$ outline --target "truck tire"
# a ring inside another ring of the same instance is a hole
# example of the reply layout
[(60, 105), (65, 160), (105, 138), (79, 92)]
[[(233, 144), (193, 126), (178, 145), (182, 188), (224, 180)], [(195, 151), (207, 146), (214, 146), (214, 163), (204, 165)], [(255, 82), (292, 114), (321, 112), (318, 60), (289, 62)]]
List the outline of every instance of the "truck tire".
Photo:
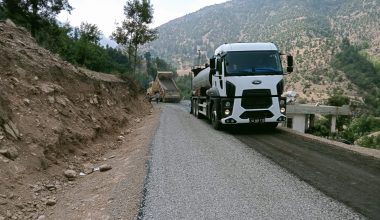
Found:
[(193, 115), (196, 117), (198, 117), (198, 101), (197, 100), (193, 100)]
[(198, 99), (195, 105), (196, 113), (196, 118), (201, 119), (202, 119), (202, 114), (199, 113), (199, 110)]
[(222, 125), (218, 118), (219, 118), (218, 115), (215, 103), (212, 107), (211, 116), (211, 123), (214, 129), (218, 130), (222, 130)]
[(197, 112), (196, 107), (197, 101), (196, 100), (192, 100), (192, 113), (195, 117)]

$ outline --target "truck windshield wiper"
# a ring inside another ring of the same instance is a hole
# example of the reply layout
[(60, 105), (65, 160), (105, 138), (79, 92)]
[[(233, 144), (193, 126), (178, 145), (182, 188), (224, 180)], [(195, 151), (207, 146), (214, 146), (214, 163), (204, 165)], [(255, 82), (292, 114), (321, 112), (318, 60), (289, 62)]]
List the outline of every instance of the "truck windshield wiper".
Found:
[(239, 74), (241, 75), (245, 74), (243, 75), (258, 74), (281, 74), (281, 71), (271, 68), (253, 68), (251, 69), (245, 69), (239, 70)]
[(277, 73), (281, 72), (276, 69), (270, 68), (254, 68), (254, 72), (257, 73), (264, 73), (262, 72), (267, 73)]

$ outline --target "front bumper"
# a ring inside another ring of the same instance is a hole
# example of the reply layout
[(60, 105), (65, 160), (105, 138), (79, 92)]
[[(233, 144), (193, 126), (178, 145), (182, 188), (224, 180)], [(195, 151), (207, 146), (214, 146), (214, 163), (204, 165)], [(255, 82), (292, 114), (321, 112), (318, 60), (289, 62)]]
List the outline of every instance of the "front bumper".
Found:
[(241, 124), (264, 123), (276, 123), (286, 121), (286, 106), (284, 98), (272, 97), (272, 104), (269, 108), (261, 109), (246, 109), (242, 107), (242, 98), (235, 98), (233, 102), (233, 108), (231, 108), (231, 114), (228, 116), (223, 116), (223, 105), (222, 108), (222, 115), (221, 124)]

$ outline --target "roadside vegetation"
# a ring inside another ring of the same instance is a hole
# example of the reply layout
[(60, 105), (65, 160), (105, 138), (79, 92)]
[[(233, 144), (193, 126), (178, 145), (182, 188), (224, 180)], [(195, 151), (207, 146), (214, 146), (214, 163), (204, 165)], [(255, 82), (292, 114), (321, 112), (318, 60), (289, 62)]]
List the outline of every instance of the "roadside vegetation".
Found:
[[(338, 93), (330, 97), (327, 103), (328, 105), (337, 106), (350, 105), (354, 115), (351, 117), (342, 116), (338, 117), (337, 126), (338, 132), (335, 138), (342, 139), (350, 143), (355, 143), (364, 147), (380, 149), (380, 66), (378, 60), (371, 61), (365, 52), (366, 45), (359, 46), (351, 45), (348, 39), (344, 39), (341, 45), (341, 51), (337, 53), (332, 61), (332, 66), (338, 70), (344, 72), (351, 82), (359, 88), (364, 96), (364, 103), (362, 104), (351, 102), (350, 98), (342, 94)], [(331, 136), (329, 129), (330, 124), (329, 122), (330, 118), (323, 117), (316, 121), (315, 127), (312, 131), (313, 134), (320, 136)]]
[[(112, 36), (121, 46), (114, 48), (100, 44), (103, 34), (97, 25), (84, 22), (78, 27), (74, 27), (67, 23), (60, 23), (55, 17), (62, 11), (72, 11), (73, 9), (67, 0), (59, 0), (55, 1), (47, 0), (4, 0), (0, 2), (0, 20), (10, 19), (17, 25), (25, 28), (30, 31), (32, 35), (41, 46), (49, 50), (53, 53), (58, 54), (65, 60), (75, 65), (88, 68), (95, 71), (120, 75), (125, 79), (137, 82), (144, 89), (154, 77), (154, 73), (147, 74), (146, 69), (152, 71), (152, 68), (145, 68), (142, 56), (137, 55), (138, 46), (142, 45), (158, 37), (156, 30), (147, 28), (152, 21), (153, 17), (153, 9), (147, 0), (128, 0), (124, 9), (126, 17), (122, 23), (115, 31)], [(151, 58), (160, 67), (166, 65), (166, 62), (158, 58)], [(132, 23), (135, 28), (128, 28)]]
[(176, 79), (176, 83), (179, 88), (181, 91), (181, 95), (182, 99), (189, 100), (190, 100), (192, 88), (191, 87), (192, 76), (188, 75), (184, 75), (186, 76), (178, 76)]

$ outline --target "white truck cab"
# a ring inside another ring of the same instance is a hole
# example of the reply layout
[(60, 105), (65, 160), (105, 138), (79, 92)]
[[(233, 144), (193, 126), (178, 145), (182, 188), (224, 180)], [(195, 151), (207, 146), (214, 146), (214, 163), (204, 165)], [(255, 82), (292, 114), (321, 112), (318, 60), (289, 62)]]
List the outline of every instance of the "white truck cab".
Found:
[[(284, 87), (284, 71), (282, 65), (281, 57), (277, 47), (272, 43), (233, 43), (231, 44), (225, 44), (217, 48), (214, 54), (214, 57), (210, 59), (210, 67), (194, 70), (192, 105), (192, 113), (198, 117), (203, 116), (211, 120), (212, 124), (216, 129), (220, 129), (223, 124), (246, 124), (250, 123), (259, 124), (265, 124), (275, 128), (279, 122), (286, 120), (286, 99), (281, 97)], [(288, 54), (287, 59), (288, 65), (287, 72), (293, 72), (293, 57)]]

